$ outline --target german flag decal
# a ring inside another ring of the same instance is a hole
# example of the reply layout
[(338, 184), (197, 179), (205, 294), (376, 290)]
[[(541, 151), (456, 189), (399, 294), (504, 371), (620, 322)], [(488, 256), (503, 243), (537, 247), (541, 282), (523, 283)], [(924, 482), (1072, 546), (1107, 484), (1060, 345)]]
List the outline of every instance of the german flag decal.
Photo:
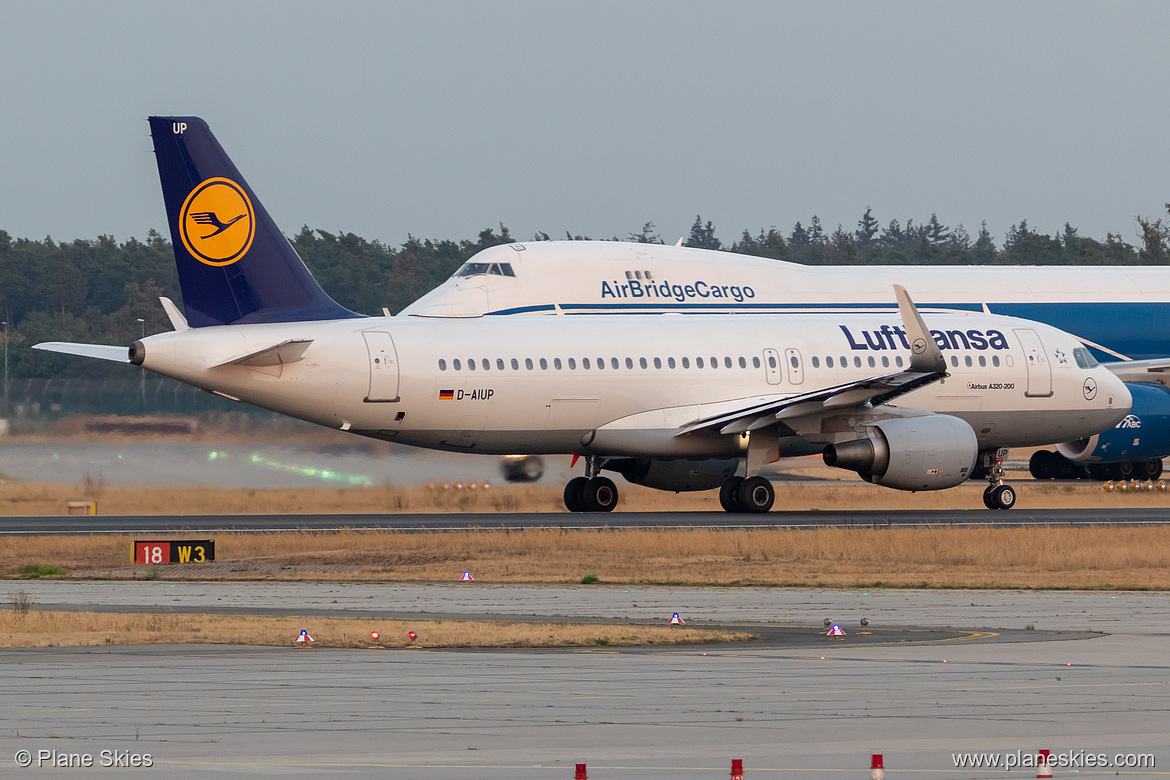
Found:
[(439, 390), (439, 400), (454, 400), (454, 390)]

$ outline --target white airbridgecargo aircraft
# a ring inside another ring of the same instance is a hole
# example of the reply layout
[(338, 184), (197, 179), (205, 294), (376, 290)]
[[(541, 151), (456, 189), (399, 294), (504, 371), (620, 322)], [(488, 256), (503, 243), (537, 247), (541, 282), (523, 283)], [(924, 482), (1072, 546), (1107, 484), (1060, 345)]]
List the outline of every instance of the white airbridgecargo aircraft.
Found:
[(889, 312), (894, 306), (886, 291), (896, 282), (912, 289), (922, 311), (971, 311), (1009, 315), (1042, 322), (1072, 333), (1128, 383), (1133, 400), (1132, 413), (1114, 428), (1095, 436), (1058, 443), (1057, 452), (1037, 451), (1030, 466), (1036, 478), (1158, 479), (1170, 444), (1170, 337), (1162, 324), (1170, 319), (1170, 266), (809, 266), (746, 255), (677, 246), (599, 241), (543, 241), (493, 246), (475, 255), (444, 283), (403, 310), (401, 315), (431, 317), (562, 315), (699, 314), (829, 312)]
[(635, 482), (666, 490), (718, 489), (727, 511), (766, 512), (774, 502), (773, 487), (759, 472), (782, 455), (822, 453), (827, 464), (853, 470), (872, 483), (904, 490), (938, 490), (962, 483), (978, 463), (988, 471), (987, 506), (1007, 509), (1016, 501), (999, 465), (1005, 449), (1090, 436), (1125, 418), (1131, 398), (1123, 382), (1097, 364), (1083, 345), (1062, 331), (1030, 321), (975, 312), (933, 315), (926, 324), (903, 289), (895, 285), (896, 314), (807, 313), (760, 315), (504, 318), (361, 317), (339, 306), (321, 290), (202, 120), (192, 117), (152, 117), (150, 122), (187, 316), (163, 298), (174, 329), (124, 347), (53, 342), (35, 348), (136, 364), (209, 391), (329, 427), (414, 446), (488, 454), (571, 453), (586, 457), (586, 474), (566, 486), (565, 503), (573, 511), (610, 511), (617, 503), (617, 488), (600, 470), (617, 470)]

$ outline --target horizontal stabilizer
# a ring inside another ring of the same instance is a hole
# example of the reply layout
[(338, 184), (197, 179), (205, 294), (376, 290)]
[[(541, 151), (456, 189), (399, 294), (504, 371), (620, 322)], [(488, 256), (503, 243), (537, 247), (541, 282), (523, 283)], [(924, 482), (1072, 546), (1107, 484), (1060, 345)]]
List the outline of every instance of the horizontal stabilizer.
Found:
[(33, 349), (107, 360), (122, 363), (130, 363), (128, 347), (118, 346), (61, 342), (44, 342), (32, 346)]
[(281, 365), (295, 362), (301, 360), (312, 339), (288, 340), (272, 346), (224, 361), (218, 364), (214, 368), (230, 365), (239, 365), (251, 367), (264, 367)]

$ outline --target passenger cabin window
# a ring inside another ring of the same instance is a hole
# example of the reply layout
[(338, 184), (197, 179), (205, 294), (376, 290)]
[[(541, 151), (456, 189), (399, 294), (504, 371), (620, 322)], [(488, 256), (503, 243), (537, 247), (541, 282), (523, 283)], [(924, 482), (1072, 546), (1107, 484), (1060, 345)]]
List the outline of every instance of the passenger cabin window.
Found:
[(820, 364), (820, 359), (816, 356), (811, 357), (812, 368), (819, 368)]
[(513, 370), (519, 370), (519, 363), (517, 359), (513, 358), (512, 358), (510, 362), (511, 362), (511, 366)]
[(639, 360), (639, 364), (642, 369), (645, 369), (649, 366), (645, 357), (641, 357)]
[(752, 360), (754, 368), (759, 369), (761, 366), (761, 362), (758, 356), (753, 356)]
[(453, 359), (453, 366), (454, 370), (458, 371), (461, 370), (461, 361), (458, 359)]
[(556, 370), (561, 370), (562, 364), (560, 358), (554, 358), (553, 365)]
[(667, 362), (668, 368), (673, 369), (676, 367), (676, 360), (672, 357), (668, 357)]
[(482, 359), (482, 365), (484, 370), (489, 370), (490, 368), (490, 361), (487, 359)]
[(446, 361), (443, 359), (439, 359), (438, 364), (440, 371), (447, 371), (447, 366)]
[(525, 366), (527, 370), (533, 370), (533, 362), (531, 358), (525, 358)]
[(476, 363), (474, 359), (468, 359), (467, 363), (468, 365), (468, 369), (472, 371), (476, 370)]
[(695, 363), (696, 367), (701, 369), (704, 368), (704, 362), (702, 357), (697, 357)]
[(626, 358), (625, 359), (625, 364), (627, 369), (632, 369), (633, 367), (633, 363), (632, 358), (628, 357)]
[[(828, 356), (825, 358), (826, 368), (834, 368), (834, 360), (832, 356)], [(815, 367), (815, 361), (814, 364)]]
[(498, 370), (505, 370), (505, 365), (504, 360), (497, 358), (496, 363)]
[(547, 359), (543, 358), (539, 358), (539, 363), (541, 370), (547, 370), (548, 366)]

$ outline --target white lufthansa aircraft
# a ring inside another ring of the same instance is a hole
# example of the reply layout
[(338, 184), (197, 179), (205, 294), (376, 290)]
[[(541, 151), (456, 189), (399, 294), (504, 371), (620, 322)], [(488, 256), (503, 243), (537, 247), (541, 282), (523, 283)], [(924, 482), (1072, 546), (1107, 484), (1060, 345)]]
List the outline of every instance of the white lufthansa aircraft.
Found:
[(896, 282), (911, 288), (923, 311), (971, 311), (1009, 315), (1042, 322), (1072, 333), (1115, 373), (1130, 383), (1134, 412), (1114, 428), (1099, 435), (1060, 443), (1055, 454), (1044, 450), (1033, 455), (1032, 470), (1035, 477), (1068, 477), (1087, 473), (1098, 479), (1157, 478), (1170, 448), (1170, 337), (1162, 324), (1170, 319), (1170, 267), (1050, 266), (808, 266), (743, 255), (682, 247), (615, 242), (557, 242), (514, 243), (490, 248), (475, 255), (447, 281), (405, 309), (401, 314), (428, 317), (582, 314), (613, 315), (660, 313), (721, 314), (822, 312), (890, 312), (893, 305), (885, 291)]
[(989, 470), (988, 507), (1010, 508), (1016, 495), (1002, 480), (1002, 449), (1091, 436), (1125, 418), (1131, 398), (1123, 382), (1097, 364), (1082, 344), (1055, 328), (1021, 319), (972, 312), (931, 315), (928, 327), (903, 289), (895, 286), (896, 313), (745, 315), (530, 318), (362, 317), (336, 304), (317, 284), (201, 119), (192, 117), (153, 117), (150, 122), (187, 316), (163, 299), (174, 329), (123, 347), (52, 342), (35, 348), (135, 364), (203, 389), (325, 426), (409, 445), (486, 454), (569, 453), (586, 456), (586, 474), (566, 486), (565, 503), (570, 510), (609, 511), (617, 503), (617, 488), (600, 470), (613, 469), (649, 486), (669, 490), (717, 488), (728, 511), (766, 512), (774, 502), (773, 486), (758, 473), (782, 455), (823, 452), (828, 464), (853, 470), (875, 484), (911, 491), (948, 488), (967, 480), (978, 461)]

